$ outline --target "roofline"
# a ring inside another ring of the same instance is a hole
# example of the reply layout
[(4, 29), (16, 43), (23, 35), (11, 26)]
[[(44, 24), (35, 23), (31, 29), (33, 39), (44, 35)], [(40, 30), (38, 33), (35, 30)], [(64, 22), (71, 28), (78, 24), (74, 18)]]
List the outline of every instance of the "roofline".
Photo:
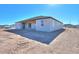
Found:
[[(62, 22), (52, 17), (48, 16), (43, 16), (46, 18), (44, 18), (34, 19), (35, 20), (44, 19), (50, 18), (54, 20), (63, 24)], [(17, 23), (26, 21), (30, 20), (34, 20), (33, 19), (34, 18), (36, 17), (34, 17), (32, 18), (26, 19), (21, 21), (15, 22)], [(37, 17), (39, 17), (38, 15)]]
[(63, 24), (64, 23), (52, 17), (49, 17), (52, 19)]

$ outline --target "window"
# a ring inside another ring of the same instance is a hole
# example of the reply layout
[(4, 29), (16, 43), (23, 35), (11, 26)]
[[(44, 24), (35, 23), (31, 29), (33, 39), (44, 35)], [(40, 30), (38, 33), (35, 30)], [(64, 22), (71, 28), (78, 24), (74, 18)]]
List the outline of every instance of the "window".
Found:
[(44, 22), (45, 21), (41, 20), (41, 26), (44, 26)]

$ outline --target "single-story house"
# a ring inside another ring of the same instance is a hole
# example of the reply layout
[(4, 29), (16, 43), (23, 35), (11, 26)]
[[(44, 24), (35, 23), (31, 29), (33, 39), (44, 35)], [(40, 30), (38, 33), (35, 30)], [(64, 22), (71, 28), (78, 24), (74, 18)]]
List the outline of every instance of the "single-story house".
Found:
[(27, 19), (20, 21), (16, 22), (15, 26), (17, 30), (18, 29), (29, 29), (30, 31), (30, 29), (34, 30), (39, 31), (49, 32), (58, 30), (63, 28), (63, 23), (52, 17), (48, 16), (39, 16), (35, 17), (32, 18), (28, 19)]

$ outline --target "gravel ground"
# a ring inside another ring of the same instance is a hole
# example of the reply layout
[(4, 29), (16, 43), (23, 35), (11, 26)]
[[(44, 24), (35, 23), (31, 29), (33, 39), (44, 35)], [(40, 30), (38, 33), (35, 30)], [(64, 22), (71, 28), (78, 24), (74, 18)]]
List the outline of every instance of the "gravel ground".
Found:
[(58, 35), (62, 33), (65, 29), (60, 29), (62, 30), (58, 30), (53, 32), (43, 32), (31, 30), (6, 30), (9, 32), (17, 34), (23, 36), (23, 37), (31, 39), (42, 43), (49, 44), (51, 43), (49, 42), (52, 42)]
[[(61, 32), (60, 31), (56, 32), (53, 32), (58, 34), (54, 36), (54, 38), (53, 37), (52, 33), (51, 36), (49, 35), (50, 33), (48, 34), (44, 33), (48, 36), (45, 37), (51, 37), (53, 38), (52, 40), (48, 40), (52, 42), (46, 43), (48, 41), (46, 41), (44, 42), (39, 41), (35, 39), (35, 40), (28, 37), (26, 37), (17, 32), (18, 33), (12, 33), (15, 31), (12, 32), (8, 31), (4, 31), (2, 28), (0, 31), (0, 53), (3, 54), (18, 54), (16, 53), (21, 54), (28, 54), (26, 53), (35, 54), (40, 54), (38, 53), (49, 54), (47, 53), (51, 54), (49, 53), (62, 54), (70, 54), (74, 53), (72, 54), (79, 53), (79, 29), (71, 28), (65, 28), (67, 29)], [(45, 38), (44, 34), (42, 39), (44, 39), (45, 40), (44, 36)], [(37, 36), (39, 37), (38, 34)], [(41, 32), (40, 33), (41, 35)], [(47, 38), (46, 39), (47, 40)]]

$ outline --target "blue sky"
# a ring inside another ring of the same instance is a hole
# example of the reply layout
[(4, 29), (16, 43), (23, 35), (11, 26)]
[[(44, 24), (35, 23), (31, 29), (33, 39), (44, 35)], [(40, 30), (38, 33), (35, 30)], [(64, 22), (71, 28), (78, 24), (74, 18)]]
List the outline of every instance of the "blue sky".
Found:
[(66, 24), (70, 23), (73, 24), (79, 24), (79, 4), (0, 4), (0, 23), (1, 25), (6, 24), (13, 24), (18, 21), (26, 19), (37, 16), (41, 16), (39, 15), (44, 16), (51, 16), (59, 20), (60, 21), (61, 21)]

